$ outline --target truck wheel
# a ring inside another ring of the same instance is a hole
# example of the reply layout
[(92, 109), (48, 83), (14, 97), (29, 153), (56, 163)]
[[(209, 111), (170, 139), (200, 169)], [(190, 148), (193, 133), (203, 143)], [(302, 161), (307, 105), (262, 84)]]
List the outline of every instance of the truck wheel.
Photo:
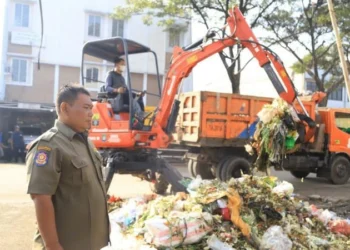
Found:
[(193, 178), (196, 178), (198, 174), (202, 179), (214, 179), (215, 177), (212, 172), (211, 169), (212, 166), (210, 164), (203, 162), (190, 159), (188, 163), (188, 170), (190, 174)]
[(221, 174), (221, 179), (224, 181), (228, 181), (232, 178), (239, 178), (242, 176), (242, 172), (244, 174), (250, 174), (251, 170), (251, 165), (249, 161), (244, 158), (238, 157), (230, 157), (225, 163), (223, 166)]
[(225, 157), (217, 164), (216, 171), (215, 175), (218, 180), (224, 181), (224, 179), (222, 179), (223, 166), (224, 166), (226, 162), (230, 160), (232, 156), (227, 156)]
[(196, 178), (196, 173), (194, 171), (194, 166), (193, 168), (194, 164), (194, 160), (190, 159), (189, 158), (188, 165), (188, 171), (191, 177)]
[(165, 194), (168, 188), (169, 184), (164, 175), (160, 173), (155, 173), (155, 175), (156, 179), (151, 182), (151, 188), (152, 192), (156, 193), (157, 194), (161, 195)]
[(303, 179), (301, 178), (306, 178), (309, 174), (311, 172), (303, 171), (290, 171), (291, 174), (296, 178)]
[(215, 177), (212, 172), (211, 169), (212, 165), (204, 162), (196, 161), (194, 161), (194, 166), (193, 164), (194, 173), (197, 175), (195, 176), (200, 175), (202, 179), (214, 179)]
[(331, 180), (333, 184), (339, 185), (347, 183), (348, 180), (350, 176), (350, 163), (348, 159), (346, 157), (342, 156), (336, 156), (333, 160), (331, 164), (330, 176), (330, 180)]

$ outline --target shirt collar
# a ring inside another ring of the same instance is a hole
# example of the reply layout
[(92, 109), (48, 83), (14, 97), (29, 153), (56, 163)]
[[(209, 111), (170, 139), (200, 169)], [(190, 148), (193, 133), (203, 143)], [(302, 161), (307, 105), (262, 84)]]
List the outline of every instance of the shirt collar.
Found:
[[(58, 130), (59, 131), (63, 134), (68, 138), (71, 140), (73, 140), (74, 136), (80, 133), (78, 133), (73, 130), (68, 126), (62, 122), (58, 120), (55, 121), (55, 126)], [(87, 137), (87, 132), (84, 132), (86, 133), (82, 133), (85, 134)]]

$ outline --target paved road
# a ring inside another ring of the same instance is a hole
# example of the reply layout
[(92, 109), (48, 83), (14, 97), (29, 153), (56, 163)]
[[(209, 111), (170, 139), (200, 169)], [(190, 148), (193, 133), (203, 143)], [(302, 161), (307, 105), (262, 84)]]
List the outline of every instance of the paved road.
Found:
[[(25, 250), (30, 249), (32, 236), (34, 231), (35, 219), (33, 205), (26, 192), (26, 170), (23, 165), (5, 164), (0, 164), (0, 250)], [(313, 194), (317, 194), (323, 196), (344, 199), (350, 199), (349, 193), (350, 183), (342, 186), (336, 186), (329, 184), (327, 180), (322, 179), (318, 179), (314, 176), (305, 179), (303, 183), (296, 179), (286, 172), (275, 173), (279, 178), (293, 183), (296, 192), (306, 196)], [(131, 176), (124, 176), (116, 175), (111, 185), (110, 193), (123, 197), (131, 197), (146, 193), (150, 193), (149, 184)], [(187, 175), (187, 169), (182, 165), (177, 164), (176, 166), (183, 175)]]
[(301, 180), (294, 177), (288, 172), (284, 171), (272, 171), (272, 175), (277, 176), (280, 180), (284, 180), (289, 182), (294, 185), (295, 193), (305, 196), (313, 195), (314, 194), (319, 195), (322, 197), (338, 199), (350, 199), (350, 192), (349, 194), (350, 186), (350, 181), (345, 185), (334, 185), (330, 183), (327, 179), (321, 178), (317, 178), (315, 174), (311, 174), (301, 182)]

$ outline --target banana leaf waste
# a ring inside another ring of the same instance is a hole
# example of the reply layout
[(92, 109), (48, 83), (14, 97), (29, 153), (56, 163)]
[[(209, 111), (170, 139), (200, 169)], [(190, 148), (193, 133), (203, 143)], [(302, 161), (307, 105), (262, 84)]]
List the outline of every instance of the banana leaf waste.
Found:
[(348, 220), (340, 218), (334, 213), (327, 210), (319, 209), (315, 206), (298, 199), (293, 193), (293, 186), (287, 182), (281, 182), (275, 177), (262, 177), (246, 175), (238, 179), (232, 179), (226, 183), (215, 180), (202, 180), (198, 178), (183, 184), (187, 186), (188, 194), (182, 193), (167, 196), (147, 195), (109, 203), (110, 210), (111, 234), (111, 246), (107, 246), (102, 250), (137, 249), (166, 249), (201, 250), (206, 249), (219, 250), (274, 249), (278, 250), (303, 249), (350, 249), (350, 224)]

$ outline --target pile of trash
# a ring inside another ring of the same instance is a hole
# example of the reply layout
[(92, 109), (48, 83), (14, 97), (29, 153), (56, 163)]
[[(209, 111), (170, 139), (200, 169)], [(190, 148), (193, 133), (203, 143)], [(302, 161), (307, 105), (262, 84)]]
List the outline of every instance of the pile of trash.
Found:
[(303, 249), (350, 249), (350, 221), (339, 218), (333, 213), (327, 210), (318, 209), (314, 206), (297, 199), (293, 194), (294, 186), (287, 182), (279, 182), (276, 177), (259, 177), (246, 175), (238, 179), (232, 179), (227, 183), (214, 180), (207, 180), (195, 179), (186, 185), (189, 194), (181, 193), (164, 197), (155, 195), (149, 195), (125, 200), (121, 206), (110, 212), (111, 230), (111, 245), (102, 250), (176, 249), (191, 250), (201, 249), (224, 250), (263, 249), (280, 250)]
[(108, 208), (108, 212), (110, 212), (119, 208), (123, 205), (124, 201), (124, 200), (119, 197), (112, 196), (108, 198), (107, 204)]
[(254, 166), (260, 171), (266, 171), (269, 167), (273, 166), (277, 167), (281, 166), (286, 153), (296, 149), (296, 142), (299, 136), (297, 129), (297, 125), (300, 120), (294, 108), (292, 107), (282, 99), (280, 98), (274, 100), (271, 104), (264, 105), (263, 109), (258, 114), (259, 119), (254, 136), (254, 140), (252, 144), (246, 146), (246, 150), (251, 154), (257, 153), (257, 158)]

